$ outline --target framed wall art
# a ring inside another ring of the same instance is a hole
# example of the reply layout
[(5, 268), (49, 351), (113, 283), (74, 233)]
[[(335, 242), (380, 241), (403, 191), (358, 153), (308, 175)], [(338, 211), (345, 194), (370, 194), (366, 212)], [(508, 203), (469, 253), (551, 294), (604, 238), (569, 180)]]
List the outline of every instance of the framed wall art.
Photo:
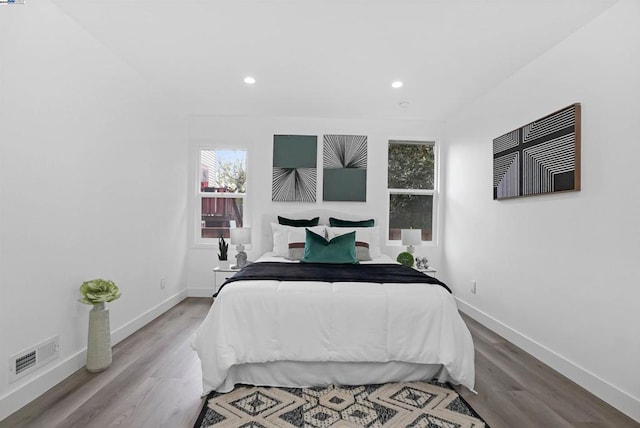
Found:
[(323, 135), (323, 201), (347, 201), (366, 202), (367, 168), (367, 136), (347, 135)]
[(581, 105), (576, 103), (498, 137), (493, 140), (493, 200), (580, 190), (580, 171)]
[(273, 201), (316, 202), (317, 173), (317, 136), (295, 135), (274, 135), (273, 146), (272, 198)]

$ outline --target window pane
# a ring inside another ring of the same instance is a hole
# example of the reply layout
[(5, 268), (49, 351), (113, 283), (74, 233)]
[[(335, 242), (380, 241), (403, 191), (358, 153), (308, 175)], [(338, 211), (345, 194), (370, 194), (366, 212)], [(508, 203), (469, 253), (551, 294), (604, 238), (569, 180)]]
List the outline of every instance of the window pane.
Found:
[(230, 227), (243, 227), (243, 198), (228, 198), (202, 197), (201, 238), (218, 238), (222, 235), (225, 239), (230, 237), (229, 232)]
[(422, 241), (432, 241), (432, 223), (433, 201), (433, 195), (420, 195), (390, 194), (389, 235), (389, 240), (401, 240), (401, 229), (422, 229)]
[(200, 157), (200, 189), (204, 192), (221, 192), (242, 193), (246, 192), (246, 150), (201, 150)]
[(390, 141), (388, 148), (388, 188), (395, 189), (434, 189), (434, 145), (430, 143), (412, 143), (397, 141)]

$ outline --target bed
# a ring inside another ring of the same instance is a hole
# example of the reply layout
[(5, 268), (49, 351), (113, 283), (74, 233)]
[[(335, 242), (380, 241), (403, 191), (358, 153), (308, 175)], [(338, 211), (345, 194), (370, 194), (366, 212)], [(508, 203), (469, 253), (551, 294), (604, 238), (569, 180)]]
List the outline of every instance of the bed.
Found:
[[(470, 333), (459, 314), (453, 296), (444, 284), (410, 268), (400, 266), (394, 260), (371, 247), (368, 260), (361, 260), (351, 268), (357, 278), (351, 278), (345, 265), (330, 263), (303, 263), (283, 256), (274, 230), (272, 250), (238, 273), (220, 289), (207, 316), (193, 337), (192, 345), (201, 360), (204, 394), (210, 391), (229, 392), (238, 384), (296, 387), (306, 387), (332, 384), (355, 385), (436, 379), (441, 382), (460, 384), (472, 390), (474, 386), (474, 349)], [(299, 236), (302, 231), (288, 232), (289, 246), (293, 235)], [(316, 269), (313, 274), (297, 270), (308, 267)]]

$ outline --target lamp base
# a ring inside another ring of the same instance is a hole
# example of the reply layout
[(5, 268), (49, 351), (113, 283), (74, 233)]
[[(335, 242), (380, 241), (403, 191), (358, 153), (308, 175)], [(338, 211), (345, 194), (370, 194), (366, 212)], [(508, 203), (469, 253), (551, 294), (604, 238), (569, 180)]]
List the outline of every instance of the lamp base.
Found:
[(247, 256), (246, 252), (242, 251), (239, 251), (236, 255), (236, 265), (232, 267), (235, 269), (240, 269), (247, 265), (248, 264), (247, 260)]
[(408, 245), (406, 251), (412, 254), (414, 253), (415, 249), (413, 245), (409, 245), (409, 247)]

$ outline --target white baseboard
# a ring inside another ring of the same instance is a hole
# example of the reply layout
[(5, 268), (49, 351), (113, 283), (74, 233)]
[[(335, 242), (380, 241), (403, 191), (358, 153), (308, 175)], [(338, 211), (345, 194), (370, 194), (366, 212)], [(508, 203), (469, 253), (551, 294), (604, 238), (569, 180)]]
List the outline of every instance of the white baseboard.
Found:
[[(16, 389), (7, 393), (0, 398), (0, 422), (4, 419), (41, 395), (83, 367), (86, 363), (86, 347), (63, 360)], [(183, 300), (187, 297), (187, 290), (182, 290), (124, 325), (111, 333), (112, 346), (116, 344), (135, 332)]]
[(213, 289), (211, 288), (188, 288), (187, 291), (187, 296), (190, 297), (207, 297), (211, 298), (213, 294)]
[(86, 348), (70, 356), (18, 388), (9, 392), (0, 398), (0, 422), (4, 419), (30, 402), (38, 397), (51, 388), (64, 380), (86, 364)]
[(112, 345), (115, 345), (129, 336), (159, 316), (179, 303), (187, 297), (187, 290), (185, 289), (170, 297), (141, 315), (115, 330), (111, 332), (111, 337)]
[(640, 423), (640, 399), (631, 395), (553, 351), (511, 328), (481, 310), (456, 297), (459, 309), (472, 318), (527, 352), (609, 404)]

